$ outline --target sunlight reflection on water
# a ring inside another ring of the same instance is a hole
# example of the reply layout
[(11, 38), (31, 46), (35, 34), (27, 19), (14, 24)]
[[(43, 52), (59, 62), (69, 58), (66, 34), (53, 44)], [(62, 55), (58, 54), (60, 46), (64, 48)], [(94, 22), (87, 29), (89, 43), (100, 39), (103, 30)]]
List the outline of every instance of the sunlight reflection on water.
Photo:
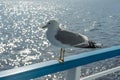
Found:
[[(3, 59), (0, 59), (2, 63), (1, 62), (1, 66), (4, 66), (6, 70), (7, 69), (8, 69), (7, 65), (8, 66), (9, 64), (9, 68), (13, 67), (26, 65), (31, 64), (35, 61), (33, 60), (39, 59), (40, 56), (42, 56), (41, 51), (39, 50), (43, 49), (48, 46), (48, 41), (46, 41), (44, 32), (41, 28), (40, 25), (44, 23), (45, 22), (41, 20), (47, 20), (42, 18), (45, 18), (43, 17), (39, 18), (38, 16), (39, 16), (38, 12), (39, 10), (45, 12), (42, 10), (46, 10), (46, 8), (42, 8), (42, 7), (35, 8), (35, 6), (39, 6), (37, 5), (30, 5), (34, 3), (30, 2), (19, 2), (11, 3), (8, 1), (9, 2), (5, 2), (1, 3), (0, 8), (1, 6), (0, 21), (0, 25), (1, 23), (0, 29), (1, 33), (0, 37), (1, 43), (0, 43), (2, 46), (0, 47), (0, 51), (2, 58)], [(42, 5), (42, 4), (40, 5), (41, 7)], [(43, 61), (42, 59), (41, 61)], [(9, 56), (11, 57), (8, 57)]]

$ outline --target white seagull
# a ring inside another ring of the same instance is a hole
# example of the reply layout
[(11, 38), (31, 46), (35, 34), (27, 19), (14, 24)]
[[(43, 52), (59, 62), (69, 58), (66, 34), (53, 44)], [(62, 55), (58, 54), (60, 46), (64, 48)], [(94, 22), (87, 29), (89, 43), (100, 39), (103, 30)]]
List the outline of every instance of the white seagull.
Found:
[(100, 48), (101, 46), (101, 44), (98, 44), (89, 40), (87, 36), (84, 35), (79, 33), (75, 33), (65, 30), (64, 30), (59, 27), (59, 23), (55, 20), (50, 20), (46, 25), (41, 28), (48, 28), (46, 34), (47, 38), (52, 45), (56, 46), (61, 48), (60, 53), (60, 57), (59, 55), (58, 61), (61, 63), (65, 62), (64, 61), (65, 48), (73, 47), (80, 48)]

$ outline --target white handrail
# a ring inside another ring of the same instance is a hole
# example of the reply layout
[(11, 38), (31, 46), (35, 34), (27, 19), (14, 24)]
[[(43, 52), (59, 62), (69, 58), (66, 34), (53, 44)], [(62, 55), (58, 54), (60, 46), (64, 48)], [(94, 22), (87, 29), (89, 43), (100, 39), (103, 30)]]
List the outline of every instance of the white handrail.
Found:
[(120, 71), (120, 66), (110, 69), (97, 73), (94, 74), (80, 79), (81, 80), (95, 80), (97, 78), (110, 74), (115, 72)]

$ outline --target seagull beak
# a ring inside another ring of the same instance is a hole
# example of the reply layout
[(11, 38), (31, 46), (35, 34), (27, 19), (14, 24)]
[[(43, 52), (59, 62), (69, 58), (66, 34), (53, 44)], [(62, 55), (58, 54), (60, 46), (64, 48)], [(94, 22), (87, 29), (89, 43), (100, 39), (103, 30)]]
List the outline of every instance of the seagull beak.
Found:
[(41, 28), (44, 29), (48, 27), (46, 25)]

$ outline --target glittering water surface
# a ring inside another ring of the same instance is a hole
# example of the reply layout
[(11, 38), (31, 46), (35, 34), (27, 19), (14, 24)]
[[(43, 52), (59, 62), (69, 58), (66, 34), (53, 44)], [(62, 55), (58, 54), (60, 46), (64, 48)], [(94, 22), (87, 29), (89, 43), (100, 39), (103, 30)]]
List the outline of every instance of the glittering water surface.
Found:
[[(120, 1), (118, 0), (33, 0), (35, 1), (29, 0), (22, 1), (12, 0), (0, 0), (0, 70), (4, 70), (12, 68), (16, 68), (22, 66), (28, 65), (41, 62), (46, 61), (57, 58), (59, 49), (51, 45), (47, 39), (45, 33), (47, 31), (40, 28), (50, 19), (55, 19), (59, 21), (61, 24), (63, 28), (76, 32), (85, 34), (86, 35), (92, 40), (104, 44), (104, 47), (109, 47), (117, 45), (120, 45)], [(93, 74), (97, 72), (105, 70), (116, 66), (120, 66), (120, 61), (119, 57), (115, 57), (117, 58), (114, 58), (98, 62), (83, 66), (82, 67), (82, 76)], [(66, 72), (58, 72), (58, 73), (50, 75), (37, 79), (35, 80), (65, 80), (65, 76)], [(93, 49), (87, 50), (89, 49), (67, 49), (66, 52), (66, 56), (72, 55), (83, 52), (90, 51)], [(120, 80), (119, 76), (120, 72), (116, 72), (118, 73), (111, 74), (107, 76), (105, 76), (97, 80), (103, 80), (107, 79), (112, 80)]]

